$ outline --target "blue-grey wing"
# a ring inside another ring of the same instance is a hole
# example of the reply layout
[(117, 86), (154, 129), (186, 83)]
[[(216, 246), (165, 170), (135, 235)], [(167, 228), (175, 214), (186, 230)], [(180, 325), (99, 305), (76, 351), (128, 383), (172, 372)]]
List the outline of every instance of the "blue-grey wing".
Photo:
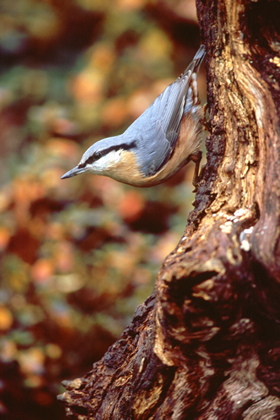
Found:
[(175, 146), (179, 133), (181, 120), (185, 112), (187, 112), (192, 103), (193, 91), (192, 93), (191, 80), (192, 74), (197, 71), (205, 55), (204, 46), (201, 46), (193, 60), (183, 74), (174, 82), (165, 89), (155, 100), (152, 104), (126, 131), (123, 135), (127, 138), (132, 138), (137, 139), (137, 156), (142, 171), (146, 176), (150, 176), (157, 172), (160, 168), (169, 158)]
[(136, 141), (137, 147), (133, 150), (136, 155), (140, 171), (146, 177), (153, 176), (168, 159), (172, 152), (172, 149), (164, 131), (160, 123), (158, 120), (151, 123), (148, 117), (136, 124), (140, 117), (139, 117), (122, 135), (126, 141)]
[(160, 117), (160, 121), (167, 138), (169, 141), (172, 148), (176, 142), (179, 133), (181, 120), (184, 114), (189, 111), (194, 102), (195, 97), (197, 97), (197, 93), (196, 74), (205, 55), (205, 50), (203, 45), (201, 45), (194, 58), (182, 75), (173, 83), (167, 87), (163, 93), (155, 100), (153, 112), (156, 112)]

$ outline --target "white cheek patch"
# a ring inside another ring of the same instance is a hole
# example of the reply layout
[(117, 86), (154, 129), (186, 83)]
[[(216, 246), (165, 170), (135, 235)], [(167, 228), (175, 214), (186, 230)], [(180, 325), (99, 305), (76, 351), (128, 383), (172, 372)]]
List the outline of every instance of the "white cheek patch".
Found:
[(108, 168), (112, 166), (115, 166), (121, 159), (122, 151), (120, 150), (116, 150), (109, 152), (107, 155), (101, 158), (106, 168)]
[(103, 174), (107, 171), (114, 167), (121, 159), (121, 150), (113, 150), (108, 153), (89, 165), (88, 170), (96, 174)]

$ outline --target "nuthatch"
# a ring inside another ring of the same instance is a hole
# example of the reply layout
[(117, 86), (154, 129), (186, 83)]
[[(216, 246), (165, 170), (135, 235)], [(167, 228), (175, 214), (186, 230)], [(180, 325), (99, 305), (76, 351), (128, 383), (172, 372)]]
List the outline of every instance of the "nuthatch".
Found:
[(78, 165), (63, 175), (62, 180), (88, 171), (95, 174), (107, 176), (124, 183), (139, 187), (148, 187), (156, 185), (166, 180), (176, 173), (191, 160), (196, 163), (193, 185), (196, 185), (201, 157), (200, 149), (202, 125), (202, 109), (199, 101), (197, 89), (197, 72), (205, 54), (205, 46), (201, 45), (193, 60), (183, 74), (174, 82), (167, 87), (154, 101), (151, 106), (134, 121), (123, 134), (103, 139), (93, 144), (87, 149)]

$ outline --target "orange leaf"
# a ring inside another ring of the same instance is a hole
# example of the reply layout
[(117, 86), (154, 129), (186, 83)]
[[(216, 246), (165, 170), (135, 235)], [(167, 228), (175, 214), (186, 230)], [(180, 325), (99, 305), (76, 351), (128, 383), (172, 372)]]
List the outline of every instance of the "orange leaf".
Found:
[(0, 308), (0, 330), (5, 331), (9, 329), (12, 325), (13, 321), (13, 317), (11, 311), (8, 309), (2, 306)]
[(130, 222), (136, 220), (141, 213), (144, 207), (145, 203), (142, 195), (139, 193), (135, 191), (129, 191), (120, 202), (118, 206), (118, 210), (120, 215), (126, 220)]

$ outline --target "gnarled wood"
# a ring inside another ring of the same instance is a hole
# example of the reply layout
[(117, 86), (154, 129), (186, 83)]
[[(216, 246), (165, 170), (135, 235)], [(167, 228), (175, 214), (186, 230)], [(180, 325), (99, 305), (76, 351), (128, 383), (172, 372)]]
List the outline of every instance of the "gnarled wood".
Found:
[(166, 258), (157, 280), (155, 294), (137, 309), (133, 320), (122, 336), (85, 377), (68, 383), (66, 392), (62, 396), (69, 417), (75, 419), (275, 419), (280, 418), (280, 303), (280, 241), (280, 129), (279, 118), (280, 46), (279, 27), (280, 5), (279, 1), (211, 0), (197, 0), (198, 12), (203, 42), (206, 46), (207, 58), (208, 103), (210, 134), (207, 139), (207, 162), (196, 197), (195, 207), (189, 218), (186, 230), (176, 250)]

